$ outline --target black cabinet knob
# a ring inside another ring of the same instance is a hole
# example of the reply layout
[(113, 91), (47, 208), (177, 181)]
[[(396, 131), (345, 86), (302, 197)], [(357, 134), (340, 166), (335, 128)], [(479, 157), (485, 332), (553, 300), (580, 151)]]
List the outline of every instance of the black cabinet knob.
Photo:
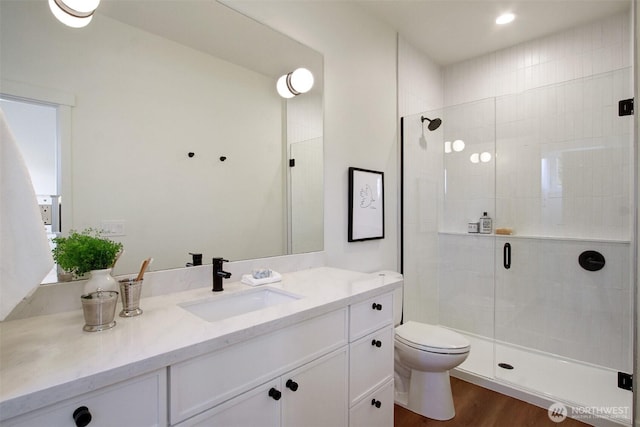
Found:
[(73, 413), (73, 419), (77, 427), (85, 427), (91, 422), (92, 418), (91, 414), (89, 410), (86, 406), (81, 406), (76, 409)]
[(382, 342), (378, 340), (374, 340), (376, 339), (372, 340), (371, 345), (379, 348), (382, 346)]
[(373, 400), (372, 398), (371, 405), (377, 407), (375, 408), (379, 408), (381, 407), (381, 403), (378, 399), (377, 401), (375, 398)]
[(380, 311), (382, 310), (382, 306), (381, 304), (373, 303), (372, 305), (372, 309)]
[(274, 388), (271, 388), (268, 393), (268, 395), (274, 399), (276, 401), (280, 399), (282, 394), (281, 392)]
[(287, 388), (294, 392), (297, 391), (299, 386), (297, 382), (296, 382), (291, 379), (290, 379), (288, 380), (287, 380), (286, 384), (285, 384)]

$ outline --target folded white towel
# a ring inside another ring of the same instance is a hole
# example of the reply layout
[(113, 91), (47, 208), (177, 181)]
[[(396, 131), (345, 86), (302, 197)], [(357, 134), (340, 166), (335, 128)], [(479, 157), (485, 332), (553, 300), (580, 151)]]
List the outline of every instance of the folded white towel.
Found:
[(52, 256), (36, 197), (27, 167), (6, 121), (4, 114), (0, 109), (0, 321), (4, 319), (20, 301), (34, 291), (53, 266)]
[(270, 277), (268, 277), (257, 279), (252, 276), (252, 274), (246, 274), (242, 276), (241, 282), (253, 286), (257, 286), (272, 283), (278, 282), (282, 280), (282, 276), (278, 273), (273, 270)]

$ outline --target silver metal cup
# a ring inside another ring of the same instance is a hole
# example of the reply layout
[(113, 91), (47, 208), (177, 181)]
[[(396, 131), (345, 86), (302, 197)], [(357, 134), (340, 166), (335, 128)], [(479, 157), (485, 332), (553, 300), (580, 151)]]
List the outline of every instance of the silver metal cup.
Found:
[(142, 314), (143, 312), (139, 307), (140, 298), (143, 280), (136, 281), (135, 279), (123, 279), (118, 281), (119, 282), (120, 292), (122, 303), (122, 309), (118, 316), (123, 317), (133, 317)]
[(84, 331), (93, 332), (105, 330), (114, 327), (116, 323), (114, 319), (118, 296), (118, 292), (114, 291), (100, 291), (102, 290), (81, 296), (81, 300), (82, 304), (85, 322), (83, 329)]

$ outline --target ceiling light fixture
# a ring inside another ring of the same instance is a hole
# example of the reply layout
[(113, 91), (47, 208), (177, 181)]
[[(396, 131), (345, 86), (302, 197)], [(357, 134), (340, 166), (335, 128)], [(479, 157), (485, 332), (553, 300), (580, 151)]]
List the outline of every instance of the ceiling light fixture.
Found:
[(507, 24), (511, 22), (515, 19), (515, 15), (512, 13), (504, 13), (496, 18), (495, 23), (499, 25), (503, 25)]
[(93, 15), (99, 4), (100, 0), (49, 0), (48, 3), (51, 11), (58, 20), (69, 27), (78, 28), (84, 27), (90, 23)]
[(297, 95), (308, 92), (314, 86), (314, 78), (312, 73), (308, 69), (302, 68), (298, 68), (292, 72), (284, 75), (279, 78), (276, 85), (276, 88), (280, 96), (284, 98), (291, 98)]

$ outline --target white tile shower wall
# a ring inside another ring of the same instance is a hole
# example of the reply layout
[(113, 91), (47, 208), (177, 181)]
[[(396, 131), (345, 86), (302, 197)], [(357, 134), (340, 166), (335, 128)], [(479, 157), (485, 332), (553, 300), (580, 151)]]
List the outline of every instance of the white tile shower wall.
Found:
[[(629, 283), (630, 248), (628, 243), (575, 241), (537, 238), (499, 237), (469, 236), (442, 233), (439, 238), (442, 263), (439, 279), (440, 324), (506, 342), (598, 365), (630, 372), (632, 365), (629, 345), (632, 337), (632, 292)], [(598, 272), (589, 272), (579, 267), (578, 258), (584, 250), (597, 250), (605, 256), (606, 266)], [(503, 246), (507, 241), (511, 246), (511, 269), (503, 268)]]
[(445, 181), (443, 210), (446, 214), (441, 217), (440, 230), (446, 232), (467, 232), (467, 223), (472, 222), (478, 222), (484, 211), (488, 212), (489, 216), (494, 216), (495, 184), (495, 161), (471, 163), (470, 159), (473, 154), (477, 157), (480, 153), (487, 152), (493, 154), (495, 150), (495, 103), (493, 99), (489, 99), (450, 107), (444, 109), (444, 140), (453, 145), (457, 139), (465, 143), (464, 150), (458, 151), (452, 150), (444, 155)]
[(618, 14), (605, 19), (501, 50), (449, 66), (444, 69), (445, 106), (459, 104), (495, 96), (517, 93), (534, 88), (572, 80), (631, 66), (633, 61), (631, 38), (631, 18), (629, 14)]
[[(491, 99), (445, 108), (445, 140), (463, 139), (466, 144), (464, 151), (447, 153), (444, 157), (446, 178), (445, 215), (440, 230), (447, 232), (465, 232), (467, 222), (476, 220), (484, 210), (496, 219), (496, 226), (514, 227), (519, 234), (629, 240), (632, 208), (630, 203), (631, 151), (632, 117), (617, 118), (613, 100), (629, 96), (631, 90), (628, 86), (630, 70), (624, 69), (560, 85), (556, 85), (509, 96)], [(470, 163), (470, 153), (496, 153), (496, 158), (488, 162)]]
[(494, 334), (494, 238), (484, 235), (459, 235), (442, 233), (439, 237), (439, 248), (441, 260), (439, 274), (439, 314), (440, 324), (457, 329), (492, 338)]
[(631, 70), (626, 68), (616, 71), (502, 97), (496, 98), (496, 227), (511, 227), (522, 235), (629, 240), (631, 235), (632, 206), (631, 202), (632, 140), (632, 116), (617, 117), (617, 100), (632, 97)]
[[(632, 292), (628, 285), (630, 277), (630, 245), (625, 243), (498, 237), (496, 243), (495, 336), (497, 340), (519, 345), (598, 365), (629, 372), (632, 368), (631, 353), (628, 347), (632, 337)], [(585, 270), (578, 264), (578, 257), (584, 250), (596, 250), (604, 255), (606, 262), (602, 270), (593, 272)], [(511, 268), (505, 269), (502, 265), (503, 245), (508, 242), (511, 246)]]

